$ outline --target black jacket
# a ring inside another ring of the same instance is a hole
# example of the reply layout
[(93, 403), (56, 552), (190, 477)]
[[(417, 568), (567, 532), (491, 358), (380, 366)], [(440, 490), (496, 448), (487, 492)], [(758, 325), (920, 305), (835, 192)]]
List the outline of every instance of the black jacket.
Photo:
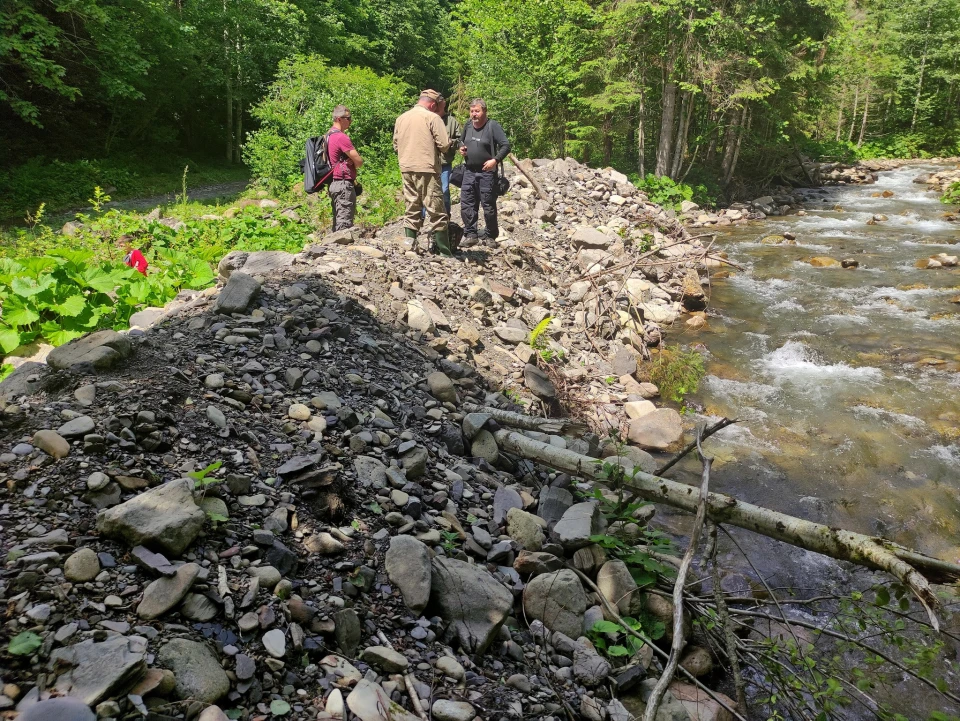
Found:
[(472, 121), (468, 121), (462, 129), (461, 142), (467, 148), (466, 165), (470, 170), (479, 171), (485, 162), (494, 158), (501, 164), (511, 150), (511, 146), (502, 128), (498, 122), (488, 118), (485, 124), (479, 129), (475, 128)]

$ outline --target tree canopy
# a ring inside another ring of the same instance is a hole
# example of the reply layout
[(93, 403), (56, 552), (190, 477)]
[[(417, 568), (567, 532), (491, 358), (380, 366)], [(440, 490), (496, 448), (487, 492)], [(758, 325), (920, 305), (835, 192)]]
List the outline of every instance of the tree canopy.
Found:
[[(430, 85), (453, 94), (455, 112), (463, 113), (470, 96), (483, 96), (522, 152), (538, 155), (564, 154), (636, 173), (711, 181), (719, 190), (735, 187), (739, 174), (770, 180), (801, 150), (827, 156), (860, 154), (912, 156), (960, 152), (960, 0), (757, 0), (628, 0), (608, 3), (589, 0), (392, 0), (359, 0), (353, 3), (308, 0), (21, 0), (0, 4), (0, 121), (12, 131), (0, 163), (11, 167), (39, 154), (66, 159), (105, 156), (117, 149), (215, 149), (226, 161), (241, 162), (249, 138), (263, 139), (276, 108), (276, 89), (293, 67), (343, 73), (336, 78), (346, 97), (351, 86), (390, 93), (390, 108), (397, 95)], [(245, 155), (263, 164), (262, 147)]]

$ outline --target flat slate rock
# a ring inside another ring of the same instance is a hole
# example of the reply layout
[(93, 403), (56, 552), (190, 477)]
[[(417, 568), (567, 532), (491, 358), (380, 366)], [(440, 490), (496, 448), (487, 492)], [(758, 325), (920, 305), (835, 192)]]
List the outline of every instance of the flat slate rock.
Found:
[(133, 354), (133, 345), (128, 337), (113, 330), (101, 330), (70, 342), (51, 351), (47, 358), (47, 365), (62, 370), (104, 370), (112, 367)]
[(113, 636), (102, 642), (95, 642), (91, 639), (63, 648), (55, 649), (51, 655), (51, 662), (70, 668), (57, 679), (55, 689), (63, 695), (76, 697), (88, 705), (94, 706), (101, 701), (124, 692), (135, 684), (146, 671), (146, 644), (142, 638), (129, 638), (122, 636)]

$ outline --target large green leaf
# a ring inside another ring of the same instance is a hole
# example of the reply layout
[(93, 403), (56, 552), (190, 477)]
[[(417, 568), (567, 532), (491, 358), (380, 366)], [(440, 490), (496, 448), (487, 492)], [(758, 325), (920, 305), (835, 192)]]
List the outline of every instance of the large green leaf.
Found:
[(60, 303), (51, 306), (51, 309), (63, 316), (72, 317), (78, 316), (82, 313), (86, 306), (86, 300), (82, 294), (76, 294), (68, 297)]
[(59, 346), (84, 335), (84, 331), (67, 329), (55, 322), (49, 322), (41, 325), (41, 329), (44, 337), (49, 343), (55, 346)]
[(109, 293), (114, 291), (117, 286), (124, 282), (127, 275), (123, 269), (114, 268), (110, 268), (102, 266), (89, 266), (83, 274), (83, 281), (86, 286), (103, 293)]
[(8, 652), (13, 655), (19, 655), (23, 656), (32, 654), (36, 650), (42, 645), (43, 639), (35, 633), (28, 631), (24, 631), (11, 639), (8, 646)]
[(27, 326), (39, 320), (40, 316), (34, 308), (18, 304), (8, 303), (3, 310), (3, 321), (12, 327)]
[(56, 284), (56, 279), (50, 275), (46, 275), (37, 280), (24, 276), (19, 276), (13, 279), (10, 284), (12, 289), (15, 294), (21, 297), (31, 297), (36, 295)]
[(20, 333), (11, 328), (0, 328), (0, 349), (6, 354), (10, 353), (20, 346)]

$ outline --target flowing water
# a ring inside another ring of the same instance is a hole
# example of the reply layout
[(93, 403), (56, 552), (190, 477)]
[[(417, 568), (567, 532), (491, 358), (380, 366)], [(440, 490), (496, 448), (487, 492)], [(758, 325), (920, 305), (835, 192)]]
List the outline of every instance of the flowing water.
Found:
[[(721, 432), (711, 446), (717, 457), (712, 488), (736, 494), (748, 501), (813, 520), (870, 534), (879, 534), (952, 561), (960, 560), (960, 305), (950, 301), (960, 294), (960, 268), (918, 270), (915, 261), (943, 252), (960, 253), (960, 225), (941, 219), (946, 207), (913, 177), (936, 167), (915, 165), (881, 174), (877, 184), (807, 191), (803, 215), (793, 215), (730, 229), (716, 243), (744, 270), (713, 282), (711, 305), (718, 314), (695, 339), (706, 347), (708, 376), (698, 395), (707, 416), (737, 417), (744, 422)], [(814, 256), (857, 259), (857, 269), (812, 267), (807, 261)], [(796, 245), (764, 245), (761, 238), (786, 232), (796, 235)], [(888, 221), (867, 225), (874, 214), (887, 215)], [(697, 468), (688, 463), (685, 473), (693, 476)]]

